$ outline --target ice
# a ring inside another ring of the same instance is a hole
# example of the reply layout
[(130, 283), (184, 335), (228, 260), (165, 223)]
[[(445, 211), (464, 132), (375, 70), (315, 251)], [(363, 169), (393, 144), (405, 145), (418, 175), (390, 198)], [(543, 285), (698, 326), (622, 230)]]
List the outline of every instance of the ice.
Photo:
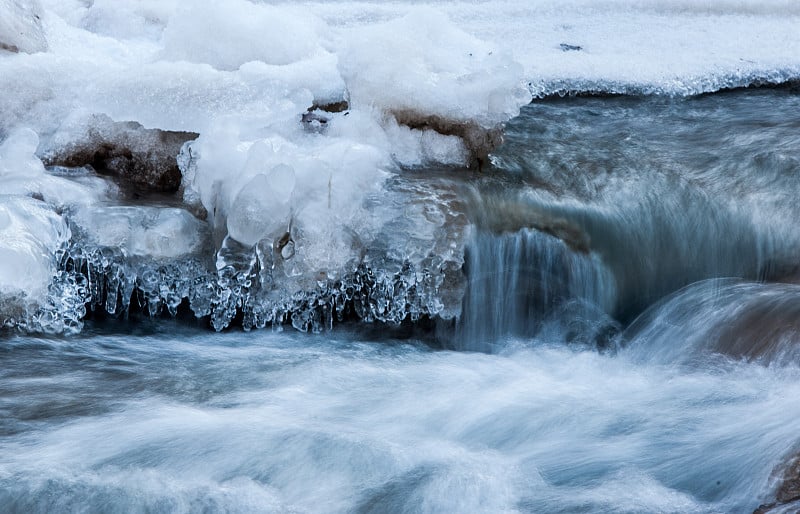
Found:
[(23, 52), (30, 53), (47, 51), (47, 44), (41, 22), (42, 8), (37, 0), (0, 0), (0, 51)]
[(444, 135), (430, 129), (416, 130), (412, 129), (407, 126), (398, 124), (395, 120), (386, 120), (384, 127), (387, 137), (393, 141), (393, 156), (398, 163), (406, 167), (420, 167), (430, 162), (461, 167), (467, 166), (470, 161), (470, 152), (462, 138), (454, 135)]
[(0, 175), (7, 177), (11, 176), (16, 177), (24, 177), (35, 178), (44, 173), (44, 167), (42, 163), (35, 155), (39, 140), (37, 134), (33, 131), (29, 129), (22, 129), (13, 133), (0, 144)]
[(35, 154), (39, 140), (37, 134), (32, 130), (24, 128), (13, 132), (0, 145), (0, 179), (3, 185), (2, 194), (33, 196), (45, 201), (54, 208), (63, 209), (67, 206), (97, 202), (104, 198), (108, 190), (104, 184), (87, 182), (83, 183), (72, 181), (45, 173), (45, 168), (42, 162)]
[(137, 206), (87, 206), (78, 210), (70, 218), (75, 227), (81, 241), (102, 247), (110, 247), (120, 250), (129, 256), (144, 256), (155, 259), (175, 258), (188, 255), (195, 255), (208, 248), (207, 225), (184, 209)]
[(0, 179), (2, 186), (0, 197), (0, 292), (0, 318), (6, 319), (10, 316), (24, 317), (26, 313), (35, 311), (45, 300), (56, 270), (55, 254), (70, 238), (71, 233), (65, 221), (57, 212), (78, 206), (97, 202), (106, 197), (108, 190), (103, 184), (89, 180), (82, 183), (46, 172), (42, 162), (35, 154), (39, 140), (37, 134), (29, 129), (20, 129), (11, 133), (0, 145)]
[(231, 212), (227, 221), (228, 232), (233, 238), (242, 243), (250, 246), (254, 245), (261, 239), (267, 237), (273, 239), (279, 236), (289, 228), (291, 195), (294, 188), (294, 170), (286, 164), (279, 164), (272, 169), (268, 175), (260, 173), (244, 185), (231, 206)]
[[(60, 216), (55, 213), (43, 202), (22, 196), (10, 195), (0, 195), (0, 272), (0, 298), (15, 296), (25, 304), (36, 303), (43, 298), (55, 270), (54, 257), (55, 251), (70, 238), (70, 231)], [(7, 310), (8, 306), (3, 301), (0, 305), (0, 317)]]
[(482, 41), (454, 26), (445, 15), (433, 9), (414, 9), (411, 13), (399, 19), (354, 30), (341, 54), (340, 69), (347, 85), (351, 104), (356, 107), (373, 106), (388, 112), (412, 111), (421, 117), (438, 116), (455, 121), (476, 121), (487, 128), (502, 122), (517, 114), (520, 107), (530, 101), (530, 95), (524, 87), (525, 79), (522, 68), (505, 49)]

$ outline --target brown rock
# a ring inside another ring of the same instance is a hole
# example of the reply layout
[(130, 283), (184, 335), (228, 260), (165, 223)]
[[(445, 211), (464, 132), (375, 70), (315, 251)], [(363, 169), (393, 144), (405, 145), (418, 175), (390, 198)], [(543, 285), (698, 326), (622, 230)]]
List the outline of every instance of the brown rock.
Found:
[(765, 504), (758, 507), (753, 514), (773, 514), (793, 512), (800, 512), (800, 454), (795, 454), (792, 458), (778, 466), (773, 472), (773, 477), (777, 482), (777, 489), (775, 495), (775, 501), (769, 504)]
[(94, 116), (85, 135), (73, 142), (43, 157), (44, 164), (77, 167), (90, 165), (100, 174), (109, 175), (129, 184), (138, 190), (146, 192), (177, 192), (181, 184), (181, 174), (176, 158), (183, 144), (198, 137), (197, 133), (147, 129), (135, 122), (115, 122), (105, 116)]
[(407, 126), (412, 129), (423, 130), (433, 130), (443, 135), (452, 135), (461, 138), (470, 153), (471, 165), (476, 166), (480, 170), (482, 166), (487, 160), (489, 154), (502, 143), (503, 127), (499, 125), (491, 128), (486, 128), (473, 121), (465, 121), (453, 120), (434, 115), (425, 115), (411, 110), (399, 110), (391, 113), (399, 124)]

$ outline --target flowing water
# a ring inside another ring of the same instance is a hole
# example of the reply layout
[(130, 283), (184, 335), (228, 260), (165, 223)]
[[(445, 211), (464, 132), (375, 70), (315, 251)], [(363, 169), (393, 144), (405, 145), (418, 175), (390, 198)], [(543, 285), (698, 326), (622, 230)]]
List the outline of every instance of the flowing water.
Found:
[(735, 91), (687, 98), (651, 97), (566, 98), (532, 103), (506, 127), (506, 141), (482, 173), (444, 172), (450, 184), (466, 198), (463, 208), (471, 226), (463, 268), (466, 284), (460, 318), (429, 333), (339, 327), (319, 335), (269, 331), (213, 333), (168, 320), (96, 323), (76, 337), (7, 336), (0, 346), (0, 512), (751, 512), (775, 493), (774, 469), (798, 451), (800, 436), (800, 286), (795, 285), (800, 244), (800, 94), (788, 89)]

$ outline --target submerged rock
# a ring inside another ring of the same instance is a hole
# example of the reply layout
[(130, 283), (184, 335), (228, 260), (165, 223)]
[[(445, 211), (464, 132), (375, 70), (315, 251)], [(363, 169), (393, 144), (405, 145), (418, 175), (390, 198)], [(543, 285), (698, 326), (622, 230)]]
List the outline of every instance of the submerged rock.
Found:
[(197, 133), (147, 129), (135, 122), (115, 122), (106, 116), (99, 115), (92, 117), (85, 134), (60, 148), (49, 152), (43, 158), (46, 165), (53, 165), (75, 167), (90, 165), (99, 173), (109, 175), (131, 185), (138, 190), (161, 192), (177, 192), (181, 184), (181, 171), (178, 166), (177, 157), (184, 143), (198, 137)]
[(773, 477), (777, 482), (777, 488), (775, 494), (775, 501), (771, 503), (759, 506), (754, 512), (754, 514), (771, 514), (792, 513), (800, 511), (800, 454), (796, 454), (791, 458), (777, 467), (773, 472)]

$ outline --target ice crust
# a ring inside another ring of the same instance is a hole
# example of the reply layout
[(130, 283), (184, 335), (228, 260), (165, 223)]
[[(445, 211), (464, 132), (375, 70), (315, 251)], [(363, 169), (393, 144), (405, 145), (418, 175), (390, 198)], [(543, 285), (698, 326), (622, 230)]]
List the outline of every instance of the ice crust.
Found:
[(150, 316), (175, 315), (183, 303), (198, 318), (206, 317), (215, 330), (224, 330), (241, 314), (240, 326), (246, 330), (269, 327), (281, 331), (286, 323), (298, 331), (319, 333), (346, 319), (395, 323), (440, 315), (445, 310), (438, 293), (443, 280), (442, 268), (415, 268), (406, 262), (397, 272), (389, 273), (362, 264), (334, 279), (319, 275), (314, 284), (285, 280), (276, 288), (284, 271), (281, 265), (275, 266), (275, 261), (282, 259), (267, 246), (246, 249), (229, 239), (220, 251), (218, 270), (211, 273), (205, 264), (195, 258), (130, 260), (115, 247), (72, 245), (56, 252), (58, 266), (46, 303), (19, 320), (5, 318), (5, 326), (26, 330), (59, 333), (80, 331), (87, 308), (97, 316), (128, 316), (132, 309)]
[(71, 207), (94, 204), (108, 197), (110, 189), (105, 184), (86, 177), (81, 181), (75, 181), (46, 172), (41, 160), (34, 154), (39, 141), (37, 135), (29, 129), (21, 129), (11, 133), (0, 146), (0, 244), (0, 318), (11, 316), (21, 317), (44, 302), (56, 269), (54, 254), (71, 239), (71, 231), (60, 213)]
[[(584, 91), (686, 95), (751, 84), (800, 79), (800, 6), (783, 0), (633, 1), (358, 2), (340, 1), (295, 2), (142, 0), (0, 0), (0, 145), (0, 220), (4, 233), (0, 296), (25, 299), (26, 322), (11, 307), (0, 309), (0, 316), (45, 331), (78, 330), (84, 302), (118, 316), (134, 295), (152, 315), (173, 311), (186, 299), (197, 316), (211, 315), (214, 327), (225, 327), (238, 311), (255, 327), (281, 319), (315, 330), (334, 318), (343, 297), (358, 318), (400, 321), (403, 315), (453, 315), (465, 228), (450, 191), (429, 192), (397, 184), (394, 178), (412, 168), (477, 165), (499, 141), (502, 125), (533, 97)], [(174, 191), (176, 179), (163, 186), (137, 168), (123, 169), (129, 152), (135, 162), (157, 162), (171, 170), (173, 152), (181, 177), (179, 206), (136, 205), (91, 170), (45, 170), (42, 160), (76, 151), (104, 157), (111, 176), (137, 175), (145, 189)], [(375, 302), (367, 309), (345, 290), (360, 280)], [(157, 148), (163, 130), (185, 134), (166, 154)]]

